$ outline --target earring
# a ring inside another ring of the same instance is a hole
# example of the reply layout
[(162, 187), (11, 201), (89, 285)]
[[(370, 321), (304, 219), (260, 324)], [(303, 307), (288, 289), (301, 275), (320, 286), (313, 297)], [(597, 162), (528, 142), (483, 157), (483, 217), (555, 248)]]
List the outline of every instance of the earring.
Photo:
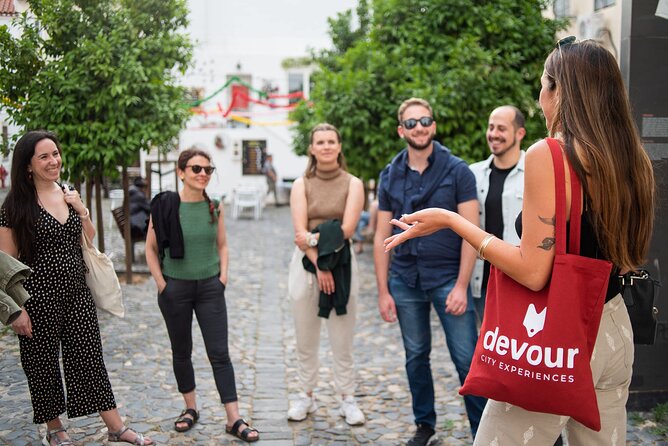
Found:
[(183, 181), (184, 180), (184, 176), (182, 176), (179, 178)]

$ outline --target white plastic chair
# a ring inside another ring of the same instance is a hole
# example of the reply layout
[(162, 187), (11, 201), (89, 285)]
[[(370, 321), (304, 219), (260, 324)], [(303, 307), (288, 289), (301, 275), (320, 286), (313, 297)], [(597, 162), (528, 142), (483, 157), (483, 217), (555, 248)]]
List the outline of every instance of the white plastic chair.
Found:
[(259, 220), (261, 216), (263, 197), (260, 190), (251, 186), (240, 186), (235, 188), (232, 200), (232, 215), (234, 219), (238, 219), (241, 213), (248, 209), (252, 210), (254, 219)]

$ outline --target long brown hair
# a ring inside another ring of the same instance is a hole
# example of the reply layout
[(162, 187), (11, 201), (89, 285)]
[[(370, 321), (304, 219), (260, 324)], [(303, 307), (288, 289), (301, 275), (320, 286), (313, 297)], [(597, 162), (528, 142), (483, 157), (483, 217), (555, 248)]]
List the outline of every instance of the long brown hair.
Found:
[[(194, 148), (190, 148), (185, 150), (180, 153), (177, 163), (177, 167), (181, 170), (185, 172), (188, 161), (192, 158), (196, 156), (200, 156), (205, 158), (211, 163), (211, 158), (208, 153), (202, 150)], [(211, 217), (210, 223), (214, 223), (216, 221), (215, 214), (214, 204), (204, 189), (203, 195), (208, 204), (209, 208), (209, 212)]]
[[(314, 134), (319, 131), (334, 131), (337, 137), (337, 142), (341, 143), (341, 136), (339, 130), (333, 125), (326, 123), (320, 123), (313, 127), (310, 133), (310, 143), (313, 143)], [(305, 173), (306, 179), (315, 176), (317, 165), (317, 160), (313, 154), (309, 153), (309, 159)], [(347, 165), (342, 151), (340, 151), (337, 158), (337, 161), (340, 168), (347, 171)]]
[(551, 52), (544, 65), (549, 89), (555, 91), (555, 112), (549, 130), (551, 136), (555, 135), (563, 139), (566, 155), (582, 181), (591, 204), (594, 229), (605, 257), (621, 268), (635, 268), (644, 263), (653, 230), (655, 199), (655, 181), (651, 161), (643, 148), (632, 117), (630, 104), (617, 63), (611, 53), (592, 40), (563, 45)]

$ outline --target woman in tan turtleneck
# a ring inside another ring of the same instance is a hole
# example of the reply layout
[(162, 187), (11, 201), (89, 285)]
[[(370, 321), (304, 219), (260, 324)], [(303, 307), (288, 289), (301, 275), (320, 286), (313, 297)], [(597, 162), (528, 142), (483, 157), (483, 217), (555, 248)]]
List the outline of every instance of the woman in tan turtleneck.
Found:
[[(341, 398), (340, 413), (351, 426), (365, 423), (365, 417), (354, 400), (355, 384), (353, 355), (352, 351), (358, 289), (358, 277), (357, 264), (349, 242), (355, 231), (364, 203), (364, 189), (361, 180), (348, 173), (341, 147), (340, 132), (331, 124), (319, 124), (312, 129), (309, 150), (309, 162), (305, 175), (294, 182), (290, 200), (291, 212), (295, 235), (295, 249), (290, 266), (289, 279), (289, 294), (293, 305), (298, 363), (297, 367), (301, 388), (300, 396), (291, 400), (288, 418), (294, 421), (304, 420), (309, 414), (318, 410), (314, 392), (318, 380), (320, 331), (322, 318), (318, 316), (320, 295), (332, 295), (336, 292), (335, 279), (331, 271), (325, 271), (315, 267), (315, 274), (306, 270), (304, 264), (310, 262), (317, 265), (320, 232), (313, 233), (320, 224), (339, 220), (345, 248), (350, 252), (350, 289), (344, 315), (333, 311), (325, 319), (333, 355), (335, 387)], [(325, 244), (324, 234), (321, 247)]]

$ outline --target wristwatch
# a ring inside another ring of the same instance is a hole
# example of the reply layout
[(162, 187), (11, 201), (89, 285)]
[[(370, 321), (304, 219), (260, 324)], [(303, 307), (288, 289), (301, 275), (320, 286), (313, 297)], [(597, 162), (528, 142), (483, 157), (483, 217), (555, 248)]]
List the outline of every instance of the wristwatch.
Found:
[(318, 244), (318, 239), (313, 233), (309, 233), (307, 237), (307, 243), (309, 247), (316, 247)]

